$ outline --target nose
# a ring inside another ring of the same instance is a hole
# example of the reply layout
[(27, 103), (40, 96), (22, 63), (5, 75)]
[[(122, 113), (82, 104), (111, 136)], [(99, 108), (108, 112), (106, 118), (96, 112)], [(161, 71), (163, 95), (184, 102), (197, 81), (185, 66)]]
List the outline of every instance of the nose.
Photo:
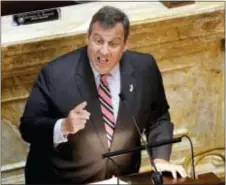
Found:
[(107, 44), (106, 44), (102, 45), (102, 47), (100, 49), (100, 51), (101, 55), (105, 56), (109, 54), (109, 48)]

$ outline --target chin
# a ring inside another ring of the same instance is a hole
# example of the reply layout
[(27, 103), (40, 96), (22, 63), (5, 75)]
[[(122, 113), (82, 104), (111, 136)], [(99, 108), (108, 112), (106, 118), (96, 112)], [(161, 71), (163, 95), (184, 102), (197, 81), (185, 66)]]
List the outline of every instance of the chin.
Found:
[(104, 74), (110, 72), (110, 70), (102, 69), (100, 69), (96, 71), (100, 72), (98, 73)]
[(110, 72), (111, 68), (109, 67), (102, 68), (98, 66), (95, 66), (95, 70), (100, 73), (103, 74)]

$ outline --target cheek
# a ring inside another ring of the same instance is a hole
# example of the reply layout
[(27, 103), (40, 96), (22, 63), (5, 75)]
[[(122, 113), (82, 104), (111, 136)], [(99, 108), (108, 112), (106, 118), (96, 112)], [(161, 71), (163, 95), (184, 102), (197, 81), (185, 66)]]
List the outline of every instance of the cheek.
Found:
[(113, 52), (112, 53), (112, 58), (114, 58), (116, 60), (120, 60), (121, 57), (123, 53), (123, 50), (117, 50)]
[(94, 44), (92, 44), (92, 49), (93, 53), (97, 54), (98, 53), (101, 51), (101, 46)]
[(96, 54), (98, 50), (94, 45), (89, 45), (89, 52), (92, 57), (94, 57)]

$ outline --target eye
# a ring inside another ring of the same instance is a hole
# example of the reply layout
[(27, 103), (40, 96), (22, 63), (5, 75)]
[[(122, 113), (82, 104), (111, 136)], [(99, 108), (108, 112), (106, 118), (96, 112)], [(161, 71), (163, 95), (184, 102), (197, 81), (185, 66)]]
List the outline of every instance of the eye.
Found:
[(95, 39), (96, 44), (100, 44), (98, 45), (103, 44), (103, 40), (101, 39)]
[(116, 43), (115, 42), (111, 42), (108, 44), (112, 47), (115, 47), (116, 45)]
[(118, 41), (113, 41), (109, 42), (109, 45), (114, 48), (114, 47), (118, 47), (116, 46), (120, 45), (120, 41), (116, 40)]

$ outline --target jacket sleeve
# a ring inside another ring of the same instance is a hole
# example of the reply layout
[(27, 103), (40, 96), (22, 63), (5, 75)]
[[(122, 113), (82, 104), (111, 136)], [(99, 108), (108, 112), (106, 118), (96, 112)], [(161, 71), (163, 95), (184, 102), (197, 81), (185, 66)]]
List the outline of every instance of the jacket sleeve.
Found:
[[(173, 137), (173, 132), (174, 126), (171, 121), (170, 115), (168, 110), (169, 108), (166, 97), (161, 74), (159, 69), (153, 57), (152, 58), (153, 63), (152, 61), (151, 71), (149, 71), (153, 74), (152, 77), (154, 78), (155, 82), (155, 87), (150, 87), (154, 89), (153, 92), (152, 102), (150, 107), (150, 113), (147, 125), (146, 124), (145, 132), (147, 139), (149, 143), (163, 140), (164, 139), (169, 139)], [(170, 144), (166, 145), (154, 148), (150, 151), (153, 159), (157, 158), (162, 159), (169, 160), (171, 154), (172, 146), (173, 145)]]
[(33, 86), (29, 97), (26, 104), (24, 112), (21, 118), (20, 123), (19, 129), (23, 139), (30, 144), (35, 143), (45, 148), (52, 148), (53, 146), (53, 133), (55, 124), (58, 119), (59, 118), (54, 117), (54, 106), (49, 89), (49, 83), (48, 72), (47, 67), (44, 67), (41, 71), (38, 77)]

